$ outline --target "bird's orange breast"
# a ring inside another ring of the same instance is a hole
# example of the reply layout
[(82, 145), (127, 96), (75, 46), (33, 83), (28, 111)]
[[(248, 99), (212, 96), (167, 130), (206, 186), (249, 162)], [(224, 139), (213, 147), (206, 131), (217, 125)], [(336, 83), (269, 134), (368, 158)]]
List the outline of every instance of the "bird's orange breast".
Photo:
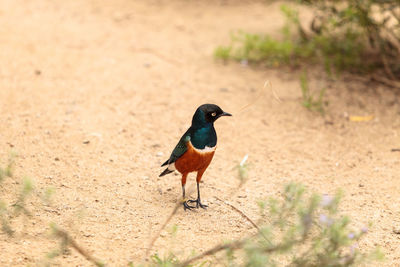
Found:
[(179, 172), (183, 174), (196, 171), (205, 170), (210, 163), (214, 155), (215, 151), (215, 147), (211, 149), (202, 151), (194, 148), (190, 141), (187, 144), (187, 150), (180, 158), (175, 161), (175, 167)]

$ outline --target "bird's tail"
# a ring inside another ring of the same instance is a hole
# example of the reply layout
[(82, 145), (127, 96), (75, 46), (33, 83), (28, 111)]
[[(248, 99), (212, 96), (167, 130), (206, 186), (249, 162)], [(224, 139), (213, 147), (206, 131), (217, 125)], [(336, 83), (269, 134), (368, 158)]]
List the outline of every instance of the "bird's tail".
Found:
[(169, 170), (167, 167), (159, 176), (160, 177), (173, 172), (173, 170)]

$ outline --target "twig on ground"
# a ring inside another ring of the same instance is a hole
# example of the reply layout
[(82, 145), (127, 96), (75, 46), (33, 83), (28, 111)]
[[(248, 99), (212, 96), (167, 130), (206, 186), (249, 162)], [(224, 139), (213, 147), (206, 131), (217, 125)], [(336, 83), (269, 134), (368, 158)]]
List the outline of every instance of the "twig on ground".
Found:
[(252, 220), (245, 214), (240, 210), (233, 205), (228, 202), (225, 201), (221, 199), (216, 196), (214, 196), (216, 199), (229, 206), (235, 211), (237, 212), (251, 224), (257, 229), (259, 234), (270, 244), (272, 244), (272, 242), (263, 234), (261, 230), (253, 220)]
[(382, 76), (380, 76), (373, 74), (375, 75), (371, 75), (371, 79), (376, 81), (387, 85), (396, 88), (400, 88), (400, 82), (392, 80), (389, 79)]
[(88, 261), (92, 262), (93, 264), (97, 266), (101, 267), (105, 266), (103, 265), (105, 264), (95, 258), (88, 252), (78, 245), (76, 241), (72, 238), (70, 236), (67, 232), (61, 229), (56, 226), (53, 226), (53, 230), (55, 235), (63, 240), (64, 243), (68, 246), (68, 245), (75, 249), (78, 253), (85, 257)]
[(233, 249), (233, 250), (241, 248), (248, 240), (249, 239), (241, 239), (243, 240), (238, 240), (231, 243), (225, 244), (220, 244), (198, 255), (188, 259), (177, 266), (184, 267), (195, 261), (196, 261), (204, 257), (216, 254), (217, 253), (222, 250), (229, 249)]
[(396, 79), (391, 69), (390, 68), (389, 64), (385, 55), (383, 54), (382, 53), (381, 57), (383, 64), (385, 72), (386, 73), (389, 78), (390, 76), (390, 80), (394, 80)]
[(137, 48), (139, 49), (134, 49), (140, 52), (145, 53), (151, 54), (157, 57), (162, 60), (174, 65), (179, 66), (183, 64), (183, 63), (177, 60), (170, 57), (168, 57), (164, 55), (153, 49), (149, 48)]
[[(256, 236), (256, 235), (250, 237), (239, 240), (237, 240), (231, 243), (225, 244), (219, 244), (208, 250), (198, 255), (188, 259), (177, 266), (181, 267), (185, 267), (194, 262), (204, 257), (213, 255), (223, 250), (228, 249), (235, 250), (243, 248), (244, 245), (252, 238)], [(277, 251), (283, 250), (287, 248), (302, 242), (307, 238), (303, 236), (303, 238), (280, 244), (262, 249), (261, 251), (265, 253), (271, 253)]]
[(147, 258), (154, 244), (159, 237), (161, 233), (161, 232), (166, 226), (177, 212), (180, 207), (181, 207), (182, 203), (179, 201), (175, 206), (175, 207), (170, 215), (161, 227), (157, 233), (153, 238), (149, 244), (148, 248), (146, 249), (145, 258)]

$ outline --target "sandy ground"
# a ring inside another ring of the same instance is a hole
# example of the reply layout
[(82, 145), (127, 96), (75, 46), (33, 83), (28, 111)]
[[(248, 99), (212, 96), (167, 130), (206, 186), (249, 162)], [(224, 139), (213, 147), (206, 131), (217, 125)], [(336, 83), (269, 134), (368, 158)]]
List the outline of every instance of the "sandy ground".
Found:
[[(25, 266), (45, 263), (46, 254), (56, 246), (56, 242), (49, 238), (49, 223), (54, 222), (68, 230), (79, 243), (111, 266), (124, 266), (129, 261), (138, 262), (143, 258), (148, 242), (171, 212), (181, 195), (180, 176), (172, 175), (159, 178), (160, 164), (166, 159), (179, 138), (189, 125), (194, 110), (202, 103), (215, 103), (235, 116), (219, 120), (216, 124), (219, 140), (217, 152), (203, 179), (201, 198), (211, 206), (206, 211), (186, 212), (180, 209), (155, 244), (153, 252), (171, 249), (179, 255), (205, 250), (222, 241), (244, 236), (255, 231), (239, 215), (216, 200), (214, 196), (231, 201), (251, 218), (258, 218), (257, 199), (279, 195), (284, 185), (291, 181), (301, 182), (311, 190), (333, 195), (340, 187), (346, 191), (341, 211), (353, 217), (353, 226), (362, 228), (372, 220), (373, 224), (361, 245), (363, 250), (380, 245), (387, 257), (381, 266), (400, 266), (400, 235), (393, 234), (393, 227), (400, 227), (399, 152), (391, 152), (391, 148), (400, 148), (400, 110), (399, 95), (387, 88), (374, 84), (367, 86), (343, 75), (340, 81), (328, 82), (320, 70), (310, 71), (312, 89), (327, 87), (328, 114), (324, 117), (302, 108), (298, 72), (292, 70), (252, 68), (233, 63), (225, 65), (214, 60), (212, 54), (217, 45), (227, 43), (231, 32), (241, 29), (251, 32), (277, 32), (283, 23), (278, 4), (268, 5), (256, 2), (226, 1), (113, 1), (1, 0), (0, 5), (0, 163), (4, 165), (11, 150), (18, 153), (15, 178), (6, 180), (0, 187), (1, 194), (11, 203), (9, 196), (19, 190), (18, 178), (31, 177), (39, 194), (51, 187), (55, 189), (51, 205), (43, 205), (38, 196), (31, 197), (28, 203), (33, 216), (29, 219), (19, 219), (13, 222), (19, 233), (14, 239), (0, 233), (0, 266)], [(251, 165), (247, 185), (231, 196), (238, 184), (237, 171), (233, 169), (247, 153)], [(73, 250), (71, 254), (57, 259), (52, 264), (66, 266), (89, 266), (88, 262)], [(346, 115), (374, 115), (373, 121), (358, 123), (348, 121)], [(283, 102), (277, 102), (270, 92), (261, 90), (266, 79), (270, 81)], [(167, 231), (175, 224), (179, 226), (176, 236), (172, 239)], [(190, 176), (187, 184), (194, 189), (194, 177)], [(250, 108), (241, 108), (252, 102)]]

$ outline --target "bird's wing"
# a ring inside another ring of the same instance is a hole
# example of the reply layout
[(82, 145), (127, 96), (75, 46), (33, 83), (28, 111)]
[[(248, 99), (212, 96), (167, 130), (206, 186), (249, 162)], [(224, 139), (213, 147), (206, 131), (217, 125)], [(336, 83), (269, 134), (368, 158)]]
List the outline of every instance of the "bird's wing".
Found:
[(190, 128), (181, 138), (177, 145), (175, 147), (171, 154), (170, 158), (165, 162), (160, 166), (163, 166), (173, 163), (187, 151), (187, 142), (189, 142), (191, 138), (190, 133)]

